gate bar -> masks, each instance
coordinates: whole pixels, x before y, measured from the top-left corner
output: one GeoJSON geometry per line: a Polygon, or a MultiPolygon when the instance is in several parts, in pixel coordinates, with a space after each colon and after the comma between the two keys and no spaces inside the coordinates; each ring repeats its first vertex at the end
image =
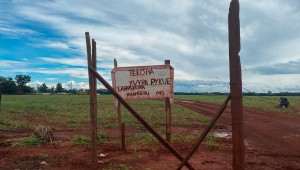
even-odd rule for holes
{"type": "MultiPolygon", "coordinates": [[[[183,160],[183,157],[166,141],[145,121],[127,102],[118,94],[104,78],[96,71],[90,66],[88,68],[91,73],[115,96],[124,106],[127,110],[131,112],[134,117],[144,125],[150,133],[152,133],[159,141],[161,143],[177,158],[181,161],[183,160]]],[[[188,169],[193,170],[195,169],[187,162],[186,161],[185,165],[188,169]]]]}
{"type": "Polygon", "coordinates": [[[201,135],[198,139],[196,143],[191,150],[184,159],[178,167],[177,170],[180,170],[183,166],[191,157],[197,149],[201,143],[205,138],[211,129],[215,124],[219,118],[225,110],[227,106],[229,101],[230,101],[231,97],[229,94],[226,100],[225,100],[223,104],[220,108],[217,113],[214,117],[210,122],[209,124],[205,129],[201,135]]]}

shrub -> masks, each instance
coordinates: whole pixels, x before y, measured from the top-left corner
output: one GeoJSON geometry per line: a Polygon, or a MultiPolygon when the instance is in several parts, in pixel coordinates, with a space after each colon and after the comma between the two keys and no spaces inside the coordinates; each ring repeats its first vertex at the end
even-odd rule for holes
{"type": "Polygon", "coordinates": [[[35,132],[34,134],[38,137],[42,139],[46,142],[48,142],[52,143],[53,141],[53,131],[51,127],[40,125],[39,125],[35,128],[35,132]]]}

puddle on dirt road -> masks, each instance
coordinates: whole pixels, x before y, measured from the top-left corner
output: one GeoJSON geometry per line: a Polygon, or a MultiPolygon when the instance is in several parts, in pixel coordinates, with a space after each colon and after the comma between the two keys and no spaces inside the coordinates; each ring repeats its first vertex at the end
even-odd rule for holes
{"type": "MultiPolygon", "coordinates": [[[[218,138],[228,139],[232,139],[232,133],[228,131],[216,131],[212,132],[212,135],[218,138]]],[[[244,146],[249,149],[251,150],[249,143],[245,138],[244,140],[244,146]]]]}
{"type": "Polygon", "coordinates": [[[212,135],[218,138],[220,138],[231,139],[232,137],[232,136],[231,132],[221,131],[216,131],[212,132],[212,135]]]}
{"type": "Polygon", "coordinates": [[[180,102],[187,103],[194,103],[194,101],[182,101],[180,102]]]}

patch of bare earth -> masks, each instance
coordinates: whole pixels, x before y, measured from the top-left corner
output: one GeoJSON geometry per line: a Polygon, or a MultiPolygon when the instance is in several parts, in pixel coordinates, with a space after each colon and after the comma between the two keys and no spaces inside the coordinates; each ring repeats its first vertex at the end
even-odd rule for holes
{"type": "MultiPolygon", "coordinates": [[[[52,144],[45,144],[38,147],[16,147],[7,142],[10,139],[32,135],[32,131],[19,129],[20,132],[10,131],[5,131],[5,133],[1,133],[0,156],[0,169],[82,169],[90,169],[90,147],[85,145],[81,145],[70,142],[71,136],[77,135],[75,131],[56,131],[55,140],[60,142],[52,144]]],[[[136,148],[135,144],[127,143],[125,152],[119,149],[118,136],[117,138],[118,133],[117,129],[110,129],[106,131],[117,136],[107,138],[113,142],[98,144],[97,152],[98,154],[98,162],[97,167],[100,169],[117,169],[124,166],[130,169],[175,169],[180,162],[159,143],[140,145],[136,148]]],[[[205,147],[200,147],[200,148],[193,157],[190,162],[194,167],[199,167],[207,169],[230,169],[230,162],[231,156],[227,145],[218,150],[205,147]]],[[[182,143],[175,143],[174,146],[183,156],[189,151],[190,145],[182,143]]],[[[128,128],[126,134],[133,134],[134,129],[128,128]]],[[[187,132],[183,128],[183,132],[187,132]]]]}
{"type": "MultiPolygon", "coordinates": [[[[300,117],[296,115],[262,111],[244,108],[245,138],[245,165],[246,169],[300,169],[300,117]]],[[[73,144],[72,138],[77,135],[89,135],[88,123],[83,125],[84,129],[80,130],[71,130],[66,128],[62,128],[58,125],[52,124],[54,131],[54,144],[46,144],[36,147],[20,147],[12,146],[11,139],[29,136],[35,133],[31,130],[22,129],[8,130],[0,130],[0,169],[8,170],[15,169],[90,169],[90,147],[86,145],[73,144]]],[[[165,169],[176,169],[180,161],[174,156],[163,146],[159,143],[147,144],[138,144],[131,142],[127,142],[125,151],[119,150],[119,131],[115,128],[105,130],[107,142],[97,145],[98,161],[97,165],[98,169],[120,169],[125,167],[129,169],[137,170],[144,169],[158,170],[165,169]]],[[[220,146],[214,149],[202,144],[196,152],[191,158],[189,162],[195,169],[232,169],[231,136],[231,126],[230,109],[228,107],[218,122],[218,124],[213,130],[216,136],[220,135],[219,142],[220,146]]],[[[176,104],[182,105],[198,112],[209,116],[213,116],[220,106],[218,105],[190,102],[184,102],[176,101],[176,104]]],[[[178,133],[195,135],[199,136],[205,127],[173,125],[172,129],[173,133],[178,133]]],[[[177,141],[171,145],[184,157],[189,151],[193,144],[193,141],[188,143],[177,141]]],[[[126,127],[126,136],[128,137],[140,131],[138,128],[126,127]]]]}

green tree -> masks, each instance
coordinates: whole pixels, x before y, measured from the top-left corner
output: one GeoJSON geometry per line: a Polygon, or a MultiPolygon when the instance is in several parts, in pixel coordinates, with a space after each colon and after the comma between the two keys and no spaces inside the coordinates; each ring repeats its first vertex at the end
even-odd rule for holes
{"type": "Polygon", "coordinates": [[[19,94],[30,94],[34,93],[34,88],[33,88],[29,86],[19,86],[19,91],[20,89],[19,94]]]}
{"type": "Polygon", "coordinates": [[[50,89],[50,93],[53,94],[55,93],[55,86],[52,86],[50,89]]]}
{"type": "Polygon", "coordinates": [[[17,84],[19,85],[17,86],[27,86],[25,85],[31,81],[31,77],[28,75],[16,75],[15,79],[17,84]]]}
{"type": "Polygon", "coordinates": [[[17,94],[29,94],[33,93],[34,89],[29,86],[25,85],[31,81],[31,77],[28,75],[16,75],[15,79],[17,84],[18,89],[17,94]]]}
{"type": "Polygon", "coordinates": [[[78,90],[76,89],[69,89],[67,92],[70,94],[77,94],[78,90]]]}
{"type": "Polygon", "coordinates": [[[65,91],[65,89],[63,88],[61,83],[57,83],[56,87],[56,91],[57,93],[61,93],[65,91]]]}
{"type": "Polygon", "coordinates": [[[37,88],[37,90],[41,93],[45,93],[49,92],[49,90],[46,84],[44,82],[42,85],[37,88]]]}
{"type": "Polygon", "coordinates": [[[9,78],[5,78],[1,76],[0,77],[0,86],[2,86],[2,93],[5,94],[15,94],[17,92],[17,88],[16,84],[12,78],[8,77],[9,78]]]}

